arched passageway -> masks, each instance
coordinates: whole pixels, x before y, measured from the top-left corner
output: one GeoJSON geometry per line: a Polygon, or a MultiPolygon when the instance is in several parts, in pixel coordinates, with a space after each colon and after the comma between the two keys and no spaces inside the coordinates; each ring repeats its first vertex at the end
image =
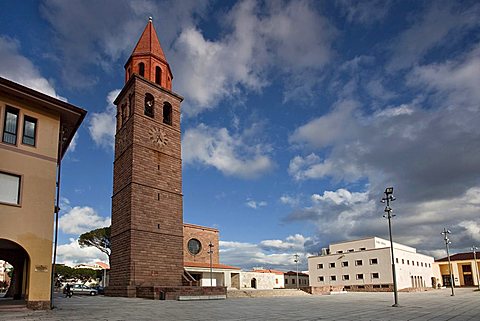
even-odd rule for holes
{"type": "Polygon", "coordinates": [[[0,238],[0,259],[7,262],[13,266],[13,274],[10,281],[10,285],[5,295],[6,298],[10,297],[16,300],[25,299],[28,294],[27,291],[27,283],[29,279],[29,268],[30,260],[28,254],[23,247],[16,243],[9,240],[3,239],[0,238]]]}

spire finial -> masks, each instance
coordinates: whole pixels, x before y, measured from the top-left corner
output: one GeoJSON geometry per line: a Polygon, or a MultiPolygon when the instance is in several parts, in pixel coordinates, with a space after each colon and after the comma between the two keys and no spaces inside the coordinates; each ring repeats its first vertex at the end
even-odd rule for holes
{"type": "Polygon", "coordinates": [[[149,22],[152,22],[153,20],[152,16],[149,16],[148,20],[149,18],[149,22]]]}

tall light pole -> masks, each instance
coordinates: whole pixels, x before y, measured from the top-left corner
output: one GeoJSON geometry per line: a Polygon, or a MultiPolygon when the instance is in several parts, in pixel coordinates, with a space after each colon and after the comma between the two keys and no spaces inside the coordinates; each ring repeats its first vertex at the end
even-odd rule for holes
{"type": "Polygon", "coordinates": [[[477,282],[478,290],[480,290],[480,282],[479,271],[477,261],[476,254],[476,250],[478,250],[478,246],[477,248],[474,244],[472,247],[472,249],[474,257],[475,271],[476,269],[477,282]]]}
{"type": "Polygon", "coordinates": [[[452,271],[450,258],[449,249],[449,244],[451,244],[450,240],[449,240],[448,236],[451,232],[445,228],[441,234],[443,234],[445,243],[448,260],[448,266],[450,278],[451,294],[452,292],[451,296],[454,296],[454,287],[452,271]]]}
{"type": "Polygon", "coordinates": [[[299,275],[298,266],[299,260],[299,256],[300,255],[296,254],[294,256],[294,261],[296,264],[296,277],[297,289],[299,289],[299,275]]]}
{"type": "Polygon", "coordinates": [[[213,268],[212,259],[213,249],[214,245],[210,242],[208,245],[209,247],[209,251],[207,253],[209,254],[210,258],[210,284],[212,288],[213,286],[213,268]]]}
{"type": "Polygon", "coordinates": [[[389,233],[391,252],[392,267],[392,271],[394,290],[394,303],[391,307],[399,307],[398,300],[398,293],[396,275],[395,263],[393,243],[392,234],[391,222],[391,218],[396,216],[392,214],[393,210],[390,206],[390,202],[392,202],[396,199],[393,195],[393,187],[387,187],[384,192],[385,196],[381,200],[382,203],[386,203],[386,206],[384,210],[386,214],[382,217],[388,218],[389,233]]]}

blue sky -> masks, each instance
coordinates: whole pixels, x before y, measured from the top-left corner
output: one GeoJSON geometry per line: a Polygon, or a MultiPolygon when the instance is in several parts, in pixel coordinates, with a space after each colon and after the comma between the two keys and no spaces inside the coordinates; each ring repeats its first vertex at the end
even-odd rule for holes
{"type": "Polygon", "coordinates": [[[388,237],[388,229],[380,199],[386,186],[395,186],[394,239],[437,257],[443,256],[442,227],[450,228],[454,253],[480,244],[480,6],[477,1],[181,1],[1,1],[0,12],[9,12],[0,19],[0,75],[87,109],[89,113],[63,162],[59,261],[74,264],[103,258],[95,249],[80,249],[75,241],[80,233],[109,224],[111,210],[114,114],[113,100],[124,83],[124,65],[151,15],[174,76],[173,89],[185,98],[182,106],[184,222],[220,228],[222,263],[245,267],[293,269],[293,253],[302,254],[302,269],[306,269],[306,257],[333,242],[370,236],[388,237]]]}

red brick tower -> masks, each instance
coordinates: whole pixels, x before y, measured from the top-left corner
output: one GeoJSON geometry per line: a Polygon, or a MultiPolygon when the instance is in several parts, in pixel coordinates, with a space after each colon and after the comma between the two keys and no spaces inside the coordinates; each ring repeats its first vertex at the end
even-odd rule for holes
{"type": "Polygon", "coordinates": [[[145,289],[182,286],[183,264],[183,230],[180,105],[183,98],[171,91],[172,74],[160,44],[151,19],[148,23],[125,66],[126,74],[124,87],[116,99],[117,111],[117,124],[115,140],[114,179],[113,189],[112,208],[111,267],[108,294],[116,296],[141,296],[145,289]]]}

